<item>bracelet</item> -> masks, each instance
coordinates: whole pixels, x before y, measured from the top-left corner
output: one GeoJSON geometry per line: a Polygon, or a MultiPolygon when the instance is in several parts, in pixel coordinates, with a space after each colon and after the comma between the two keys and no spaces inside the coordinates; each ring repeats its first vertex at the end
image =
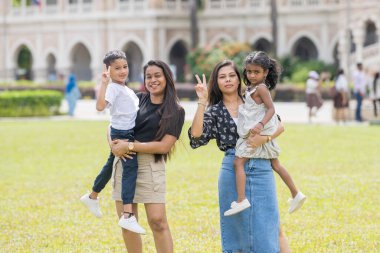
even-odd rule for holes
{"type": "Polygon", "coordinates": [[[264,124],[260,121],[261,122],[257,122],[261,124],[264,129],[264,124]]]}
{"type": "Polygon", "coordinates": [[[267,142],[269,142],[273,139],[272,138],[271,136],[267,136],[267,142]]]}
{"type": "Polygon", "coordinates": [[[204,103],[200,102],[196,103],[199,105],[204,105],[202,106],[206,107],[208,106],[204,103]]]}

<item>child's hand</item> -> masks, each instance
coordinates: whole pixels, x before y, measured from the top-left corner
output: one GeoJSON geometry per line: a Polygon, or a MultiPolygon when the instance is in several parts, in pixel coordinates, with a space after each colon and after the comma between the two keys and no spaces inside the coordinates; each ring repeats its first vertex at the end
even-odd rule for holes
{"type": "Polygon", "coordinates": [[[102,82],[102,84],[107,85],[108,85],[108,84],[110,80],[110,65],[107,69],[106,66],[107,65],[103,64],[102,82]]]}
{"type": "Polygon", "coordinates": [[[255,128],[250,129],[250,133],[254,135],[257,134],[261,134],[259,133],[263,130],[263,126],[262,123],[258,123],[253,127],[255,128]]]}
{"type": "Polygon", "coordinates": [[[197,94],[199,101],[206,104],[208,100],[207,84],[205,74],[202,74],[202,80],[203,78],[202,82],[197,74],[195,76],[198,82],[195,87],[196,94],[197,94]]]}

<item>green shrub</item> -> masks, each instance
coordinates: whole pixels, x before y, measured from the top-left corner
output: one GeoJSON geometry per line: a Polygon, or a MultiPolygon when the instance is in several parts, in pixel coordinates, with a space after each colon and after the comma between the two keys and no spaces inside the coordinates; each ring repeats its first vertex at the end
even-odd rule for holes
{"type": "Polygon", "coordinates": [[[307,61],[301,60],[297,58],[289,56],[282,57],[280,60],[283,70],[281,77],[281,81],[297,83],[301,82],[305,83],[307,79],[309,71],[313,70],[318,72],[319,74],[323,72],[328,72],[332,77],[336,72],[336,67],[332,64],[326,64],[325,62],[318,60],[311,60],[307,61]]]}
{"type": "Polygon", "coordinates": [[[229,59],[235,62],[235,63],[242,73],[243,62],[248,53],[252,51],[249,45],[245,43],[230,42],[218,43],[213,49],[207,48],[198,48],[188,54],[187,58],[187,62],[191,69],[192,73],[201,75],[200,74],[204,73],[208,78],[210,75],[213,67],[219,62],[225,59],[229,59]]]}
{"type": "Polygon", "coordinates": [[[0,93],[0,117],[9,117],[32,116],[47,116],[51,115],[58,114],[61,102],[63,98],[63,94],[59,91],[45,90],[27,90],[23,91],[5,91],[0,93]]]}

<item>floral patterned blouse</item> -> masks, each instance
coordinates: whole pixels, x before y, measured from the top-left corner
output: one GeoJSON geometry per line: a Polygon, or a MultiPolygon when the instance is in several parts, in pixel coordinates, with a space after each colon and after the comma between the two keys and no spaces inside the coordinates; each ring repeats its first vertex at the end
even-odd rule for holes
{"type": "Polygon", "coordinates": [[[216,139],[217,145],[221,151],[225,151],[229,149],[234,148],[239,137],[237,133],[237,127],[234,121],[222,101],[207,108],[206,112],[204,113],[203,128],[203,132],[201,136],[197,138],[191,135],[191,126],[188,131],[188,135],[190,140],[190,146],[194,149],[207,144],[211,139],[216,139]]]}

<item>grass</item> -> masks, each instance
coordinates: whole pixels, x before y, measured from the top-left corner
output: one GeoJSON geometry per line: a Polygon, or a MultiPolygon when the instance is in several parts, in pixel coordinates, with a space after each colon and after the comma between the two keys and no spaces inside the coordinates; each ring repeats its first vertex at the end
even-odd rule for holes
{"type": "MultiPolygon", "coordinates": [[[[113,203],[110,199],[111,188],[109,184],[101,195],[104,218],[95,219],[79,202],[79,197],[88,190],[108,155],[105,133],[108,122],[74,121],[18,121],[0,123],[0,185],[1,227],[0,246],[2,252],[125,252],[113,203]]],[[[307,125],[288,125],[285,134],[278,140],[282,149],[281,161],[287,167],[299,188],[309,197],[303,208],[291,215],[287,213],[287,199],[291,194],[276,174],[278,197],[282,226],[289,240],[293,252],[380,252],[380,208],[379,149],[380,127],[346,127],[307,125]]],[[[220,252],[217,195],[217,178],[222,155],[214,143],[196,150],[189,148],[187,137],[183,134],[172,159],[167,165],[167,210],[176,252],[220,252]]],[[[144,238],[145,252],[155,252],[152,235],[148,228],[149,233],[144,238]]],[[[144,209],[140,206],[141,225],[148,229],[144,209]]],[[[188,124],[183,129],[187,130],[188,124]]]]}

